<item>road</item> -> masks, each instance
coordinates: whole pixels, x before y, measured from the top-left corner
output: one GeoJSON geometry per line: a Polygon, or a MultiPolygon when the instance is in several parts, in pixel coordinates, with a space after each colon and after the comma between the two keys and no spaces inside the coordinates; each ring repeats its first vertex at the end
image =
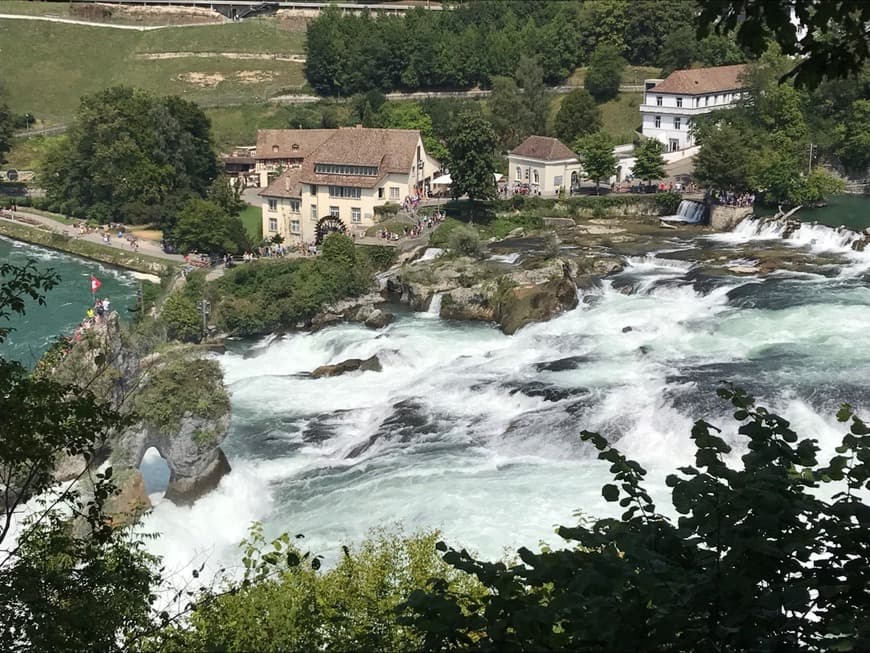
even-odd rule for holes
{"type": "Polygon", "coordinates": [[[198,23],[148,26],[129,25],[101,22],[41,15],[31,15],[0,13],[0,19],[30,20],[69,24],[84,26],[106,27],[116,29],[138,31],[149,31],[177,27],[193,27],[206,25],[210,23],[198,23]]]}

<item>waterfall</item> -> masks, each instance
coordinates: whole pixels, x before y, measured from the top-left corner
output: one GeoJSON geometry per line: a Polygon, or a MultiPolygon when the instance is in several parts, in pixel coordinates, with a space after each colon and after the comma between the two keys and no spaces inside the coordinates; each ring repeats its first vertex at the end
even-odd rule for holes
{"type": "Polygon", "coordinates": [[[670,216],[665,216],[661,218],[662,221],[671,222],[678,222],[690,224],[699,224],[704,221],[705,206],[701,203],[689,200],[682,200],[679,205],[677,214],[670,216]]]}
{"type": "Polygon", "coordinates": [[[442,304],[442,299],[443,293],[439,292],[434,294],[431,300],[426,314],[435,318],[440,317],[441,308],[442,304]]]}

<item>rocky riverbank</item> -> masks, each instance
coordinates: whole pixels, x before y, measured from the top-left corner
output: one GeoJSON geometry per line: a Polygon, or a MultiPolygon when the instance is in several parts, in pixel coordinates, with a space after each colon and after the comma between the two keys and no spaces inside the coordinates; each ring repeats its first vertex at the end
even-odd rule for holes
{"type": "MultiPolygon", "coordinates": [[[[213,489],[230,469],[221,447],[229,426],[230,404],[223,382],[222,371],[217,361],[204,359],[189,347],[161,343],[157,348],[150,338],[123,330],[115,313],[110,313],[104,321],[82,329],[76,342],[51,349],[39,364],[37,371],[59,382],[85,384],[99,398],[130,417],[132,423],[102,446],[92,465],[111,464],[120,493],[113,499],[110,509],[121,520],[134,516],[151,506],[139,468],[146,451],[153,446],[165,460],[171,474],[165,497],[178,504],[188,504],[213,489]]],[[[87,463],[83,458],[59,460],[55,477],[60,481],[75,478],[87,463]]]]}

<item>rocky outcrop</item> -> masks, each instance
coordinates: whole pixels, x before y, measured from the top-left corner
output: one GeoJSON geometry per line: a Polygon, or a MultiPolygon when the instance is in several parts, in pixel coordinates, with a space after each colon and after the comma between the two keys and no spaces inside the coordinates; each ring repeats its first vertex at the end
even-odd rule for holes
{"type": "Polygon", "coordinates": [[[386,280],[386,296],[390,299],[410,304],[416,311],[431,310],[433,297],[439,296],[440,305],[439,316],[445,319],[497,322],[505,333],[511,334],[530,322],[543,321],[577,306],[576,266],[561,258],[543,258],[529,260],[529,267],[516,267],[505,270],[504,265],[493,261],[481,261],[465,257],[438,259],[409,267],[395,268],[386,280]]]}
{"type": "MultiPolygon", "coordinates": [[[[104,322],[83,330],[82,337],[62,360],[44,372],[61,382],[78,383],[87,381],[97,396],[131,418],[130,425],[101,445],[93,464],[110,464],[121,493],[113,502],[112,512],[127,513],[131,503],[144,497],[144,484],[139,492],[139,467],[146,451],[153,446],[166,461],[170,474],[166,498],[180,504],[190,503],[217,486],[230,467],[220,446],[228,431],[230,406],[219,363],[201,358],[197,349],[181,346],[160,353],[138,352],[124,342],[117,314],[111,313],[104,322]]],[[[74,478],[84,469],[85,461],[79,458],[65,458],[57,462],[55,477],[63,481],[74,478]]]]}
{"type": "Polygon", "coordinates": [[[392,313],[383,310],[380,306],[384,303],[384,299],[378,294],[371,293],[360,297],[346,299],[326,307],[313,317],[307,326],[313,331],[345,321],[362,323],[369,328],[378,329],[385,327],[393,321],[395,317],[392,313]]]}
{"type": "Polygon", "coordinates": [[[568,273],[568,265],[563,265],[561,276],[553,275],[542,283],[533,283],[512,288],[503,294],[497,310],[497,318],[503,332],[511,335],[528,323],[546,321],[563,312],[574,308],[578,305],[577,287],[568,273]]]}
{"type": "Polygon", "coordinates": [[[354,358],[345,360],[335,364],[321,366],[312,371],[311,376],[317,378],[333,377],[356,371],[370,371],[379,372],[383,370],[380,361],[376,355],[366,359],[360,359],[354,358]]]}

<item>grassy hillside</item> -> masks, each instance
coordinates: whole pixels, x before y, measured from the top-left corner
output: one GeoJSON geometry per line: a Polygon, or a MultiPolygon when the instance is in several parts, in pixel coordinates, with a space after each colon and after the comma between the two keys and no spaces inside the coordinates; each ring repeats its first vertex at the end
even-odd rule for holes
{"type": "Polygon", "coordinates": [[[0,80],[5,88],[7,102],[15,112],[30,112],[47,123],[61,123],[70,119],[82,95],[120,84],[133,85],[158,93],[172,93],[211,106],[256,101],[283,92],[297,92],[304,81],[302,63],[277,60],[266,55],[298,55],[304,52],[304,33],[285,29],[282,22],[264,19],[218,25],[178,27],[143,32],[25,20],[0,20],[0,41],[3,45],[0,61],[0,80]],[[261,58],[237,58],[236,53],[265,55],[261,58]],[[191,53],[212,53],[216,56],[182,56],[191,53]],[[152,58],[160,53],[165,58],[152,58]]]}

